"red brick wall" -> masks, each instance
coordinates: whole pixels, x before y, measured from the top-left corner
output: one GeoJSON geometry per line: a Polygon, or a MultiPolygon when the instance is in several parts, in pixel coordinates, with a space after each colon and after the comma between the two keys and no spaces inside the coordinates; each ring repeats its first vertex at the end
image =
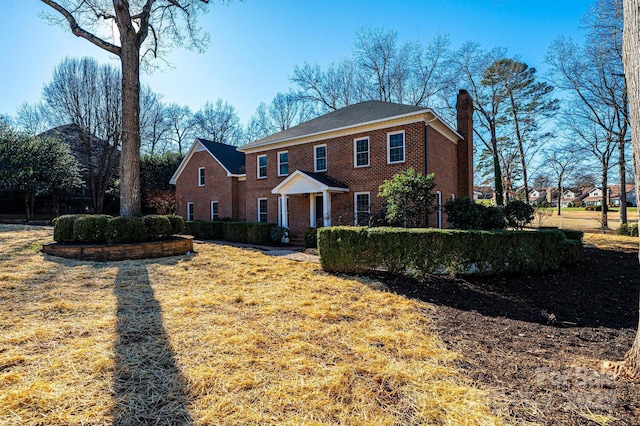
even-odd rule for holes
{"type": "Polygon", "coordinates": [[[225,169],[206,151],[200,151],[194,153],[176,182],[176,195],[179,202],[178,214],[187,219],[187,203],[194,202],[194,220],[211,220],[211,201],[218,201],[218,214],[220,218],[231,217],[235,220],[244,220],[242,212],[245,206],[240,207],[240,203],[244,204],[244,199],[238,197],[238,193],[234,196],[234,186],[239,187],[244,185],[238,185],[237,178],[228,177],[225,169]],[[198,172],[199,167],[205,167],[205,186],[199,187],[198,172]],[[236,206],[234,210],[234,200],[236,206]]]}
{"type": "MultiPolygon", "coordinates": [[[[246,204],[247,220],[252,221],[257,220],[257,198],[268,197],[268,220],[277,223],[278,217],[277,195],[271,194],[271,190],[286,178],[277,176],[277,155],[279,151],[287,150],[289,154],[289,173],[299,170],[314,172],[314,146],[327,143],[327,175],[349,187],[349,193],[332,195],[332,220],[334,224],[353,224],[354,204],[354,192],[370,192],[371,212],[375,213],[384,207],[384,199],[377,197],[379,185],[394,175],[411,167],[420,172],[425,173],[425,122],[419,122],[410,124],[282,148],[278,148],[246,155],[247,172],[246,191],[246,204]],[[387,164],[387,133],[405,130],[405,162],[396,164],[387,164]],[[368,136],[370,140],[370,163],[368,167],[354,168],[354,139],[368,136]],[[257,179],[257,155],[267,154],[267,179],[257,179]]],[[[446,139],[436,131],[429,128],[429,172],[435,172],[439,190],[443,191],[443,201],[449,198],[451,193],[457,193],[457,172],[456,145],[446,139]]],[[[291,236],[300,236],[309,225],[309,198],[302,196],[292,196],[289,202],[289,223],[291,236]]]]}

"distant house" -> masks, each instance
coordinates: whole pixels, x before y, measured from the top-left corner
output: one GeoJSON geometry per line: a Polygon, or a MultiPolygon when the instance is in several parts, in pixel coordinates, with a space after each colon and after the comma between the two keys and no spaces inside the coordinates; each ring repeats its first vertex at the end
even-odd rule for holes
{"type": "MultiPolygon", "coordinates": [[[[610,204],[613,206],[620,207],[620,185],[609,185],[610,195],[610,204]]],[[[626,192],[626,201],[628,206],[637,206],[637,201],[636,196],[635,185],[631,184],[627,184],[625,194],[626,192]]]]}
{"type": "MultiPolygon", "coordinates": [[[[602,202],[603,190],[597,187],[593,187],[585,190],[578,198],[584,206],[601,206],[602,202]]],[[[610,198],[610,191],[608,191],[607,200],[611,199],[610,198]]]]}
{"type": "Polygon", "coordinates": [[[272,222],[289,229],[289,235],[294,239],[302,237],[307,228],[338,224],[369,225],[371,216],[385,208],[383,199],[377,197],[379,185],[394,175],[410,168],[424,174],[435,173],[437,212],[429,219],[432,226],[444,227],[446,219],[441,207],[448,198],[473,196],[473,104],[467,91],[460,91],[457,101],[457,127],[453,128],[429,108],[376,101],[370,101],[348,106],[238,148],[237,157],[232,154],[233,147],[216,145],[197,139],[172,179],[180,202],[180,214],[186,218],[210,220],[216,216],[228,216],[238,220],[272,222]],[[232,159],[232,164],[226,163],[224,158],[232,159]]]}

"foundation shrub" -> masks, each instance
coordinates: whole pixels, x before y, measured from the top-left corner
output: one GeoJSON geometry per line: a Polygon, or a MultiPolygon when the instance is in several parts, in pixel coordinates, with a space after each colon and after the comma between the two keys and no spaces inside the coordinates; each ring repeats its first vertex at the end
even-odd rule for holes
{"type": "Polygon", "coordinates": [[[74,235],[73,230],[74,222],[79,218],[86,216],[81,214],[75,214],[73,215],[63,215],[58,217],[53,220],[54,230],[54,240],[58,243],[74,243],[74,235]]]}
{"type": "Polygon", "coordinates": [[[147,234],[151,240],[155,240],[164,239],[172,235],[173,228],[170,220],[166,216],[160,215],[147,215],[142,218],[146,229],[147,234]]]}
{"type": "Polygon", "coordinates": [[[257,222],[246,222],[247,236],[247,242],[253,244],[270,244],[272,241],[271,232],[277,225],[273,223],[257,222]]]}
{"type": "Polygon", "coordinates": [[[111,219],[111,216],[105,215],[87,215],[77,218],[73,223],[73,241],[79,243],[84,243],[97,244],[106,242],[106,237],[105,235],[108,221],[111,219]]]}
{"type": "Polygon", "coordinates": [[[225,222],[223,225],[223,229],[224,239],[228,241],[235,242],[245,243],[249,242],[248,239],[248,222],[225,222]]]}
{"type": "Polygon", "coordinates": [[[223,222],[217,221],[212,222],[206,221],[199,221],[189,221],[185,222],[185,233],[193,236],[198,239],[213,240],[220,240],[224,239],[223,222]]]}
{"type": "Polygon", "coordinates": [[[538,232],[516,231],[447,230],[425,229],[331,227],[318,230],[318,246],[322,267],[330,272],[359,273],[385,269],[393,274],[419,276],[438,273],[463,274],[531,273],[551,270],[576,260],[580,246],[577,240],[568,240],[562,232],[550,230],[538,232]]]}
{"type": "Polygon", "coordinates": [[[149,239],[144,220],[140,217],[114,217],[108,221],[106,229],[106,241],[109,243],[127,243],[147,241],[149,239]]]}
{"type": "Polygon", "coordinates": [[[318,228],[312,227],[311,227],[306,230],[304,235],[305,245],[308,248],[317,248],[318,244],[318,228]]]}

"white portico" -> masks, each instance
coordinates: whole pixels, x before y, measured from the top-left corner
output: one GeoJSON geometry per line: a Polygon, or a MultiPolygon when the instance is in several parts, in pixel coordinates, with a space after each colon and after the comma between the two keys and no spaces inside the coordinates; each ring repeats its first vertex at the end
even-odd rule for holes
{"type": "Polygon", "coordinates": [[[279,194],[279,225],[286,228],[289,227],[288,196],[293,195],[309,195],[309,219],[310,227],[325,226],[331,226],[331,194],[350,192],[347,186],[333,180],[324,174],[300,171],[296,170],[272,190],[272,194],[279,194]],[[321,219],[321,223],[317,222],[321,219]]]}

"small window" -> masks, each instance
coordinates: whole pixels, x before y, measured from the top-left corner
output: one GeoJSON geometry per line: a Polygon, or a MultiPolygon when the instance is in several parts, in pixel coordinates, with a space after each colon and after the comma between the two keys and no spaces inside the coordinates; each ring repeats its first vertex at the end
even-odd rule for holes
{"type": "Polygon", "coordinates": [[[355,225],[368,226],[370,217],[370,194],[371,193],[367,192],[354,193],[355,215],[355,225]]]}
{"type": "Polygon", "coordinates": [[[261,155],[257,157],[258,176],[256,177],[261,178],[266,178],[267,176],[267,156],[265,155],[261,155]]]}
{"type": "Polygon", "coordinates": [[[194,203],[192,202],[188,202],[187,205],[187,220],[191,221],[194,220],[194,203]]]}
{"type": "Polygon", "coordinates": [[[258,201],[258,222],[266,222],[268,221],[267,212],[267,198],[259,198],[258,201]]]}
{"type": "Polygon", "coordinates": [[[289,174],[289,168],[288,151],[278,152],[278,176],[285,176],[289,174]]]}
{"type": "Polygon", "coordinates": [[[404,131],[400,131],[402,132],[390,133],[387,136],[387,143],[388,163],[400,163],[405,161],[405,135],[404,131]]]}
{"type": "Polygon", "coordinates": [[[327,145],[319,145],[314,147],[314,172],[320,172],[327,171],[327,145]]]}
{"type": "Polygon", "coordinates": [[[370,159],[369,138],[363,138],[354,140],[354,167],[365,167],[370,165],[370,159]]]}
{"type": "Polygon", "coordinates": [[[218,212],[218,202],[216,201],[212,201],[211,204],[211,220],[213,221],[218,220],[219,217],[218,212]]]}
{"type": "Polygon", "coordinates": [[[199,169],[198,167],[198,178],[199,186],[205,186],[205,169],[204,167],[200,167],[199,169]]]}

